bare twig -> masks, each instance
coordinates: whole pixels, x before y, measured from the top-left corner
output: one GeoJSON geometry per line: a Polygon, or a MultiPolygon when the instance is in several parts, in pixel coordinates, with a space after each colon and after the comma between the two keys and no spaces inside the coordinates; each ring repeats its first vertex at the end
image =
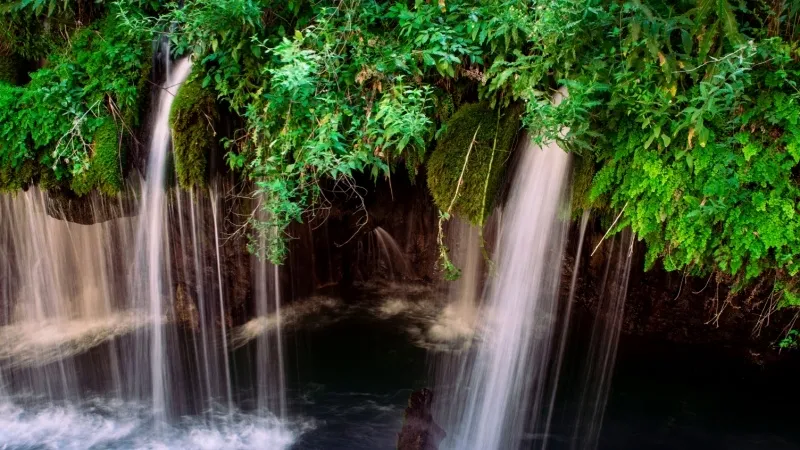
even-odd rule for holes
{"type": "Polygon", "coordinates": [[[609,228],[604,235],[601,240],[594,249],[590,255],[591,256],[593,256],[600,246],[608,236],[611,231],[617,223],[628,205],[628,202],[626,202],[622,209],[612,224],[609,228]]]}

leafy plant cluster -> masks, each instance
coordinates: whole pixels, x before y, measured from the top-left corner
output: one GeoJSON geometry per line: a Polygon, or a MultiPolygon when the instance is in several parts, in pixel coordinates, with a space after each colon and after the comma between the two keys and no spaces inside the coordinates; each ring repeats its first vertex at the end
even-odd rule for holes
{"type": "Polygon", "coordinates": [[[663,3],[652,2],[596,3],[597,9],[588,8],[581,19],[581,35],[594,35],[593,30],[603,30],[604,38],[596,46],[565,50],[578,55],[570,69],[554,73],[571,92],[563,107],[529,103],[531,125],[539,131],[539,139],[561,139],[565,146],[597,163],[587,202],[623,211],[617,230],[629,226],[648,244],[646,263],[650,268],[660,260],[667,270],[679,270],[692,275],[722,274],[732,282],[735,291],[766,275],[773,279],[784,304],[795,304],[797,287],[794,278],[800,270],[800,176],[800,139],[797,41],[794,31],[798,8],[776,9],[779,5],[758,2],[734,4],[724,0],[663,3]],[[565,138],[559,135],[564,125],[571,129],[565,138]]]}
{"type": "Polygon", "coordinates": [[[781,349],[798,349],[798,337],[800,337],[800,331],[794,329],[789,330],[785,336],[778,342],[778,347],[781,349]]]}
{"type": "MultiPolygon", "coordinates": [[[[109,117],[122,118],[136,109],[137,81],[146,61],[144,42],[158,32],[169,35],[176,54],[191,54],[200,77],[195,81],[239,117],[241,127],[223,141],[230,166],[252,179],[264,207],[255,226],[270,258],[279,263],[286,255],[286,227],[325,206],[329,190],[357,195],[354,178],[357,173],[390,178],[400,168],[414,175],[458,125],[447,120],[466,103],[482,103],[503,118],[514,105],[523,105],[522,122],[536,141],[558,140],[564,148],[579,155],[574,203],[619,219],[613,231],[629,227],[648,244],[647,265],[728,280],[739,290],[758,278],[774,279],[783,305],[800,305],[796,276],[800,270],[800,216],[798,212],[800,168],[798,1],[658,0],[448,0],[428,1],[344,0],[336,2],[257,0],[191,0],[163,3],[139,0],[113,2],[107,20],[73,33],[22,88],[0,83],[0,122],[12,124],[1,130],[0,181],[34,171],[30,164],[49,166],[55,179],[68,179],[86,171],[92,158],[92,136],[109,117]],[[557,106],[550,101],[557,88],[567,88],[569,97],[557,106]]],[[[47,1],[25,0],[21,4],[42,15],[47,1]]],[[[461,204],[476,205],[471,193],[461,204]]],[[[466,180],[486,174],[464,173],[466,180]]]]}
{"type": "Polygon", "coordinates": [[[0,3],[0,57],[37,61],[46,58],[52,53],[66,45],[71,35],[82,26],[87,25],[102,12],[102,3],[91,0],[7,0],[0,3]]]}
{"type": "MultiPolygon", "coordinates": [[[[15,190],[37,181],[46,187],[71,186],[76,193],[83,194],[96,187],[107,193],[114,193],[122,184],[122,146],[119,138],[123,130],[128,131],[138,123],[141,103],[149,75],[151,39],[149,35],[136,34],[121,25],[113,6],[107,16],[75,30],[63,46],[50,49],[45,65],[29,74],[30,82],[21,86],[0,82],[0,190],[15,190]]],[[[21,7],[31,7],[33,17],[48,4],[43,2],[21,2],[21,7]]]]}
{"type": "Polygon", "coordinates": [[[478,89],[495,90],[486,86],[485,70],[496,60],[530,45],[526,25],[527,3],[516,0],[489,1],[391,2],[371,0],[347,0],[335,3],[303,1],[235,0],[195,0],[172,5],[169,13],[156,17],[136,12],[136,2],[124,2],[127,22],[135,29],[175,30],[170,33],[177,53],[191,53],[204,72],[202,87],[211,89],[245,121],[242,130],[226,142],[230,167],[243,170],[254,182],[267,214],[267,221],[254,224],[267,238],[265,252],[277,263],[286,255],[286,226],[326,203],[326,193],[320,186],[329,182],[335,189],[356,195],[353,176],[358,173],[389,177],[394,169],[402,167],[414,177],[423,163],[440,126],[461,102],[478,99],[478,89]]]}

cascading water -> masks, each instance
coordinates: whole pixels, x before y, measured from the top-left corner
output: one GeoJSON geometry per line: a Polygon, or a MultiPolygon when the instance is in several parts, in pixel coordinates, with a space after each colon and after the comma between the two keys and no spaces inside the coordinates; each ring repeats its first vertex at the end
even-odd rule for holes
{"type": "Polygon", "coordinates": [[[565,239],[565,226],[559,215],[565,200],[570,156],[554,143],[539,149],[523,137],[522,153],[511,194],[506,206],[497,253],[497,273],[490,286],[480,325],[484,335],[473,358],[469,361],[463,376],[457,383],[461,390],[451,401],[456,405],[464,404],[456,424],[444,424],[445,429],[457,430],[444,444],[448,449],[517,449],[528,424],[537,423],[545,385],[557,304],[561,257],[565,239]]]}
{"type": "MultiPolygon", "coordinates": [[[[280,272],[279,268],[264,258],[253,256],[252,260],[256,317],[247,324],[256,330],[256,361],[257,365],[256,382],[256,403],[261,412],[269,411],[285,421],[287,415],[286,388],[283,361],[283,332],[282,328],[280,272]]],[[[259,201],[255,206],[257,217],[262,220],[266,218],[259,201]]],[[[267,244],[266,235],[261,234],[259,244],[264,249],[267,244]]],[[[249,326],[244,326],[244,339],[252,338],[245,333],[249,326]]]]}
{"type": "MultiPolygon", "coordinates": [[[[149,361],[140,361],[143,367],[149,367],[153,413],[157,423],[165,422],[167,411],[167,394],[169,390],[169,377],[165,365],[165,351],[167,347],[162,320],[166,312],[164,298],[171,298],[171,286],[164,283],[164,278],[170,273],[165,268],[165,249],[168,241],[165,236],[166,208],[165,180],[170,142],[169,116],[174,98],[180,86],[188,77],[191,70],[191,62],[187,57],[175,62],[174,67],[167,63],[167,76],[159,96],[150,140],[147,177],[142,189],[142,201],[136,235],[137,258],[133,278],[135,286],[134,295],[138,302],[149,311],[150,317],[153,322],[147,333],[142,333],[142,338],[149,341],[149,361]]],[[[163,52],[168,62],[170,52],[165,48],[163,52]]],[[[167,300],[167,306],[172,307],[171,301],[167,300]]],[[[142,393],[140,385],[135,388],[142,393]]]]}
{"type": "Polygon", "coordinates": [[[620,334],[632,263],[634,236],[631,230],[627,229],[608,243],[607,263],[600,294],[599,303],[592,331],[589,351],[584,371],[580,401],[573,429],[571,449],[593,450],[597,448],[606,405],[609,393],[620,334]]]}
{"type": "MultiPolygon", "coordinates": [[[[129,238],[133,230],[133,219],[123,218],[92,225],[80,225],[49,217],[46,213],[47,194],[34,187],[15,196],[0,195],[0,300],[1,304],[0,355],[2,378],[10,384],[8,392],[32,392],[52,400],[80,400],[81,394],[72,357],[114,337],[129,332],[145,322],[124,309],[127,289],[124,262],[131,260],[129,238]],[[117,271],[108,269],[115,263],[121,268],[117,271]]],[[[111,382],[109,389],[118,393],[121,385],[120,368],[115,345],[110,345],[108,354],[91,367],[96,376],[111,382]]],[[[93,207],[100,209],[98,202],[107,201],[95,197],[93,207]]]]}
{"type": "Polygon", "coordinates": [[[407,276],[411,272],[405,256],[394,238],[385,230],[381,227],[377,227],[371,232],[374,236],[377,251],[375,255],[375,265],[379,267],[384,263],[388,268],[387,274],[390,279],[394,280],[395,278],[407,276]]]}
{"type": "MultiPolygon", "coordinates": [[[[454,218],[446,233],[447,243],[453,264],[461,270],[460,278],[448,284],[447,303],[427,332],[429,339],[435,342],[451,342],[442,352],[434,352],[430,357],[433,367],[433,377],[438,388],[436,393],[437,399],[464,400],[452,394],[458,392],[453,384],[460,382],[466,369],[464,353],[469,350],[473,339],[479,310],[480,288],[483,271],[479,228],[468,223],[454,218]]],[[[433,415],[441,424],[457,424],[459,412],[464,408],[464,404],[437,400],[433,402],[433,415]]]]}
{"type": "Polygon", "coordinates": [[[170,220],[177,222],[179,231],[177,238],[181,258],[182,279],[176,290],[174,310],[175,319],[194,330],[196,336],[192,340],[193,358],[188,362],[194,369],[190,378],[195,394],[193,407],[201,410],[208,422],[212,422],[218,409],[217,404],[222,401],[226,415],[230,415],[233,402],[228,364],[226,328],[222,328],[228,316],[220,309],[225,307],[227,299],[222,271],[220,248],[220,231],[217,219],[220,206],[213,203],[220,201],[216,193],[219,188],[214,186],[207,189],[194,188],[188,191],[175,190],[174,202],[177,214],[170,220]]]}
{"type": "Polygon", "coordinates": [[[221,249],[220,244],[219,215],[218,211],[220,202],[216,186],[209,189],[209,195],[211,206],[213,225],[215,255],[217,276],[220,325],[221,331],[224,368],[226,393],[227,405],[229,414],[233,413],[233,400],[231,376],[227,361],[229,361],[228,346],[228,335],[227,331],[224,287],[223,283],[222,264],[220,253],[221,249]]]}

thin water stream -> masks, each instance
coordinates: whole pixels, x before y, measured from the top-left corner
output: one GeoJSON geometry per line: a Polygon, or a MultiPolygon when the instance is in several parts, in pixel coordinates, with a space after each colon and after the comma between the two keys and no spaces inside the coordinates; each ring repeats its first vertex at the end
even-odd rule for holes
{"type": "MultiPolygon", "coordinates": [[[[142,337],[149,340],[149,363],[151,388],[149,394],[152,400],[153,412],[157,424],[166,421],[167,409],[167,394],[170,389],[170,378],[166,368],[166,358],[165,351],[167,345],[162,322],[172,304],[171,286],[165,283],[165,250],[167,243],[165,237],[166,205],[166,194],[165,181],[167,173],[166,168],[171,141],[169,123],[169,116],[174,98],[180,86],[188,77],[191,70],[191,63],[188,58],[184,58],[173,64],[167,64],[166,79],[159,95],[152,130],[146,181],[142,188],[142,201],[136,235],[137,262],[133,279],[137,290],[133,295],[147,306],[152,324],[142,337]]],[[[169,55],[169,48],[164,48],[164,54],[169,55]]]]}
{"type": "Polygon", "coordinates": [[[523,138],[520,160],[511,194],[505,209],[497,253],[497,274],[491,280],[478,327],[483,335],[460,378],[453,383],[459,387],[443,407],[458,411],[459,415],[454,423],[443,424],[444,428],[457,431],[445,440],[445,449],[505,449],[518,448],[527,423],[536,423],[544,393],[554,323],[558,311],[557,296],[560,274],[560,262],[564,244],[565,226],[558,213],[564,205],[570,156],[554,144],[541,149],[523,138]]]}

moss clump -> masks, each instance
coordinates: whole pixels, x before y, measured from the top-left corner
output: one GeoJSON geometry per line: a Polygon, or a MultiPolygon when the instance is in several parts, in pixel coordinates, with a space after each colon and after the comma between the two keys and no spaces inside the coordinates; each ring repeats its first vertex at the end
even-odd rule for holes
{"type": "Polygon", "coordinates": [[[188,189],[194,186],[205,186],[207,179],[208,157],[211,150],[216,146],[217,140],[215,135],[214,124],[218,118],[215,100],[212,94],[202,88],[199,79],[194,79],[184,84],[179,90],[173,103],[170,115],[170,123],[172,130],[175,167],[178,182],[181,187],[188,189]]]}
{"type": "Polygon", "coordinates": [[[15,167],[8,165],[0,165],[0,193],[11,193],[25,188],[34,181],[38,171],[38,166],[34,160],[27,159],[19,165],[15,167]]]}
{"type": "Polygon", "coordinates": [[[575,216],[580,216],[583,210],[593,208],[596,202],[592,202],[590,198],[590,193],[592,182],[595,172],[595,163],[590,154],[586,154],[573,159],[572,191],[571,208],[575,216]]]}
{"type": "Polygon", "coordinates": [[[446,130],[438,140],[437,145],[427,162],[427,177],[428,185],[437,206],[443,211],[447,211],[454,197],[467,153],[472,146],[461,186],[451,212],[475,224],[482,224],[485,217],[491,210],[500,188],[500,183],[520,125],[521,107],[517,104],[503,110],[496,110],[483,103],[478,104],[467,104],[459,108],[446,124],[446,130]],[[484,205],[484,191],[486,187],[486,192],[484,205]],[[475,135],[475,144],[471,143],[475,135]]]}
{"type": "Polygon", "coordinates": [[[121,168],[124,157],[124,146],[120,145],[120,131],[114,120],[108,117],[96,131],[93,140],[93,151],[87,170],[73,178],[71,184],[71,188],[77,195],[84,195],[96,188],[101,192],[109,196],[114,195],[122,189],[123,179],[121,168]]]}

